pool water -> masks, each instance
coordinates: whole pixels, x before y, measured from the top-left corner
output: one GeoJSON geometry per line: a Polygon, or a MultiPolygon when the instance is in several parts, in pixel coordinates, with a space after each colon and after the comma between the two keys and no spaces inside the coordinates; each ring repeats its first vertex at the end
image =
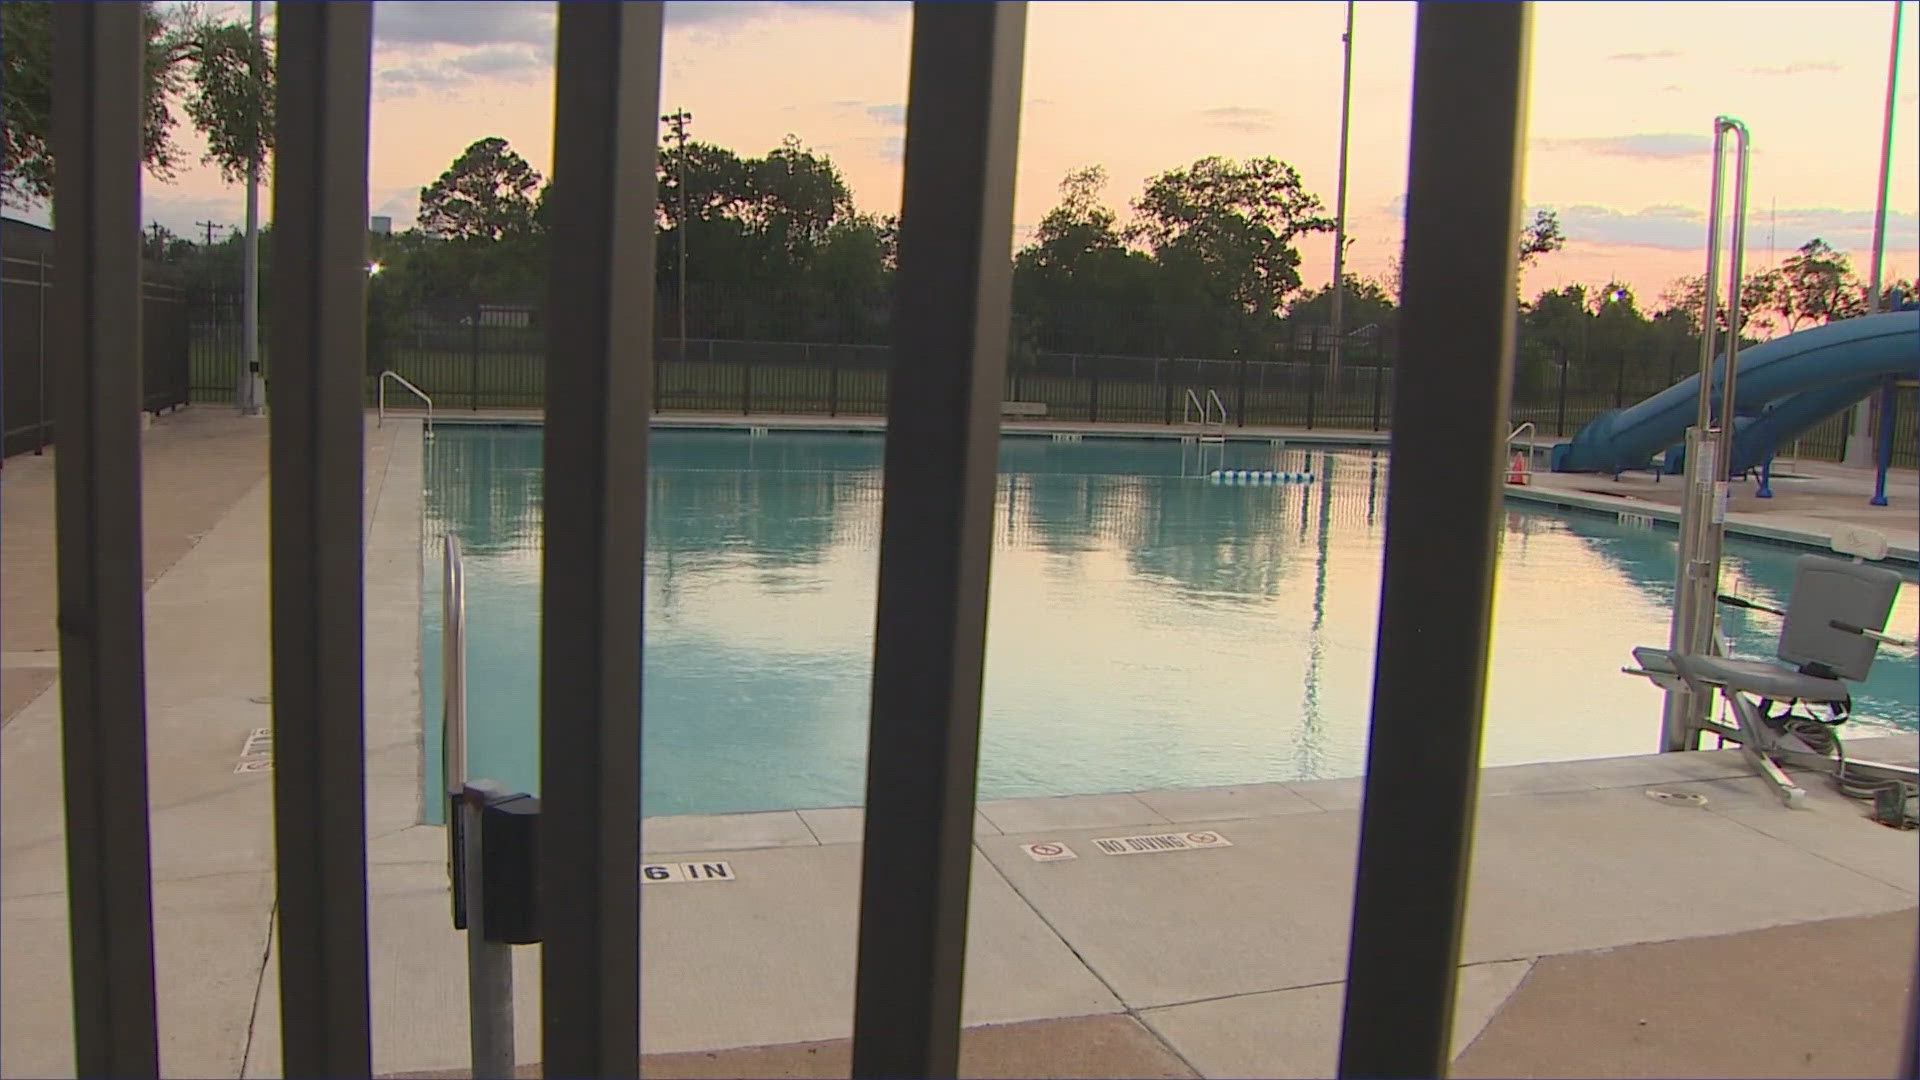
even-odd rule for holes
{"type": "MultiPolygon", "coordinates": [[[[1002,440],[986,658],[979,792],[982,799],[1353,776],[1364,771],[1386,504],[1385,452],[1105,439],[1065,442],[1021,436],[1002,440]],[[1204,478],[1216,467],[1312,471],[1310,484],[1222,487],[1204,478]]],[[[881,497],[879,435],[663,431],[652,435],[643,700],[643,813],[650,816],[852,805],[863,801],[881,497]]],[[[1560,514],[1510,503],[1504,516],[1482,761],[1486,766],[1654,752],[1663,694],[1645,680],[1620,673],[1632,646],[1666,642],[1674,560],[1673,534],[1635,529],[1598,515],[1560,514]]],[[[537,427],[443,425],[429,444],[422,669],[430,776],[439,776],[440,537],[457,532],[467,555],[470,772],[537,793],[541,434],[537,427]]],[[[1915,653],[1884,646],[1847,729],[1859,734],[1914,730],[1920,721],[1915,653]]],[[[1795,549],[1729,541],[1724,589],[1778,606],[1790,590],[1795,549]]],[[[1725,625],[1738,655],[1769,656],[1777,626],[1773,617],[1726,609],[1725,625]]],[[[1920,613],[1909,573],[1891,626],[1911,636],[1920,613]]],[[[1433,611],[1433,632],[1448,632],[1448,612],[1433,611]]]]}

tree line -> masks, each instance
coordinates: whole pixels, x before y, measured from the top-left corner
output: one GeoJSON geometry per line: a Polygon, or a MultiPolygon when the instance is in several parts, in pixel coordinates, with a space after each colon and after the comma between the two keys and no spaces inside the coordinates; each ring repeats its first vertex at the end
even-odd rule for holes
{"type": "MultiPolygon", "coordinates": [[[[1243,160],[1209,156],[1150,177],[1120,215],[1104,197],[1108,176],[1099,164],[1071,170],[1060,183],[1058,201],[1012,257],[1014,359],[1036,352],[1281,360],[1325,355],[1334,285],[1308,289],[1299,276],[1301,242],[1334,231],[1326,206],[1289,164],[1271,156],[1243,160]]],[[[861,210],[831,157],[791,136],[760,156],[701,141],[663,144],[656,174],[657,325],[664,336],[880,344],[888,340],[898,221],[861,210]]],[[[370,236],[370,259],[381,268],[370,287],[376,323],[461,314],[482,303],[539,307],[545,302],[547,180],[502,138],[477,139],[420,190],[417,222],[398,234],[370,236]]],[[[145,166],[156,179],[170,179],[184,163],[175,138],[183,119],[207,141],[204,159],[232,183],[272,155],[273,68],[270,44],[241,23],[193,7],[147,4],[145,166]]],[[[1646,382],[1698,347],[1703,283],[1696,277],[1678,279],[1648,305],[1621,283],[1548,289],[1517,305],[1523,365],[1575,364],[1602,355],[1646,382]]],[[[4,162],[0,195],[10,207],[43,203],[50,193],[51,3],[11,0],[0,7],[4,162]]],[[[1741,335],[1794,330],[1864,312],[1867,293],[1844,253],[1815,238],[1776,268],[1752,272],[1742,284],[1741,335]]],[[[1344,332],[1359,363],[1397,360],[1398,273],[1341,281],[1344,332]]],[[[241,261],[238,229],[217,243],[196,243],[156,225],[147,234],[147,255],[208,292],[238,289],[241,261]]],[[[1523,267],[1561,249],[1565,238],[1552,211],[1541,211],[1515,239],[1523,267]]],[[[262,232],[262,267],[272,265],[272,228],[262,232]]],[[[1886,291],[1912,296],[1912,283],[1898,281],[1886,291]]]]}

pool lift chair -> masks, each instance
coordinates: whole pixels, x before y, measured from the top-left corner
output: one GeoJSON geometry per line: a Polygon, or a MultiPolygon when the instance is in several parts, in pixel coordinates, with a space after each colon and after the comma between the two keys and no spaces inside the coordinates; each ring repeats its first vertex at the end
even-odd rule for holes
{"type": "Polygon", "coordinates": [[[1902,578],[1890,569],[1861,562],[1857,556],[1852,562],[1821,555],[1805,555],[1797,561],[1793,588],[1785,612],[1724,594],[1716,596],[1720,603],[1780,616],[1782,623],[1776,654],[1782,664],[1717,655],[1679,655],[1657,647],[1634,648],[1638,668],[1622,668],[1671,691],[1686,686],[1706,701],[1718,690],[1736,723],[1705,719],[1703,728],[1736,745],[1789,808],[1806,809],[1807,793],[1786,770],[1791,767],[1825,774],[1847,796],[1875,801],[1874,820],[1898,827],[1912,827],[1911,802],[1920,779],[1914,767],[1847,759],[1835,728],[1847,719],[1851,704],[1847,683],[1865,681],[1881,642],[1911,648],[1914,643],[1883,633],[1902,578]]]}

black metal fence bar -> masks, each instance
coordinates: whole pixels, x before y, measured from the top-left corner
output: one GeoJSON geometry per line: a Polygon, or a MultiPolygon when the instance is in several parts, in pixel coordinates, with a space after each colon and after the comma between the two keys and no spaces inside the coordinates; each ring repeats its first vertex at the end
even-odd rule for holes
{"type": "Polygon", "coordinates": [[[158,1066],[147,776],[139,423],[141,384],[139,217],[144,33],[139,5],[75,4],[55,7],[52,142],[59,161],[54,205],[61,224],[52,344],[66,362],[56,365],[58,426],[67,435],[56,461],[57,575],[68,886],[76,1065],[79,1076],[156,1077],[158,1066]]]}
{"type": "Polygon", "coordinates": [[[1339,1069],[1341,1077],[1443,1077],[1450,1065],[1453,1005],[1474,820],[1505,439],[1514,350],[1513,305],[1530,10],[1525,3],[1426,3],[1418,11],[1405,251],[1404,340],[1419,344],[1426,361],[1402,370],[1396,392],[1379,631],[1339,1069]]]}
{"type": "Polygon", "coordinates": [[[999,417],[1010,319],[1012,207],[1026,13],[1024,3],[960,4],[920,2],[914,8],[893,357],[887,430],[852,1060],[854,1077],[949,1077],[957,1075],[999,417]]]}
{"type": "Polygon", "coordinates": [[[652,289],[655,253],[654,219],[663,3],[560,4],[556,90],[551,308],[547,350],[541,720],[542,839],[538,871],[544,942],[542,985],[544,1075],[558,1079],[638,1076],[641,678],[648,422],[653,374],[653,307],[623,300],[652,289]]]}
{"type": "Polygon", "coordinates": [[[371,1075],[364,786],[363,529],[364,444],[361,384],[365,346],[367,181],[372,5],[364,0],[278,4],[278,106],[272,212],[280,244],[271,279],[274,374],[270,452],[270,575],[275,828],[283,1075],[291,1078],[371,1075]]]}

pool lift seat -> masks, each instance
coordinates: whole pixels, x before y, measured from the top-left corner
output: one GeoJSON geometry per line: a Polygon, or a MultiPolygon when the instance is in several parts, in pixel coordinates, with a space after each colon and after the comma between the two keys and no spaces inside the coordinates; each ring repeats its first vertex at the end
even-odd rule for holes
{"type": "Polygon", "coordinates": [[[1876,806],[1876,820],[1899,823],[1920,776],[1914,767],[1846,759],[1834,729],[1846,720],[1852,704],[1847,684],[1865,681],[1881,642],[1911,647],[1913,643],[1883,634],[1902,578],[1886,567],[1810,554],[1796,561],[1794,585],[1785,612],[1722,594],[1719,602],[1782,617],[1776,655],[1782,664],[1716,655],[1684,655],[1645,645],[1632,651],[1639,667],[1622,669],[1672,691],[1687,686],[1706,701],[1717,691],[1731,709],[1735,725],[1707,719],[1703,728],[1736,745],[1789,808],[1806,808],[1806,793],[1786,770],[1790,767],[1826,774],[1848,794],[1893,804],[1876,806]]]}

